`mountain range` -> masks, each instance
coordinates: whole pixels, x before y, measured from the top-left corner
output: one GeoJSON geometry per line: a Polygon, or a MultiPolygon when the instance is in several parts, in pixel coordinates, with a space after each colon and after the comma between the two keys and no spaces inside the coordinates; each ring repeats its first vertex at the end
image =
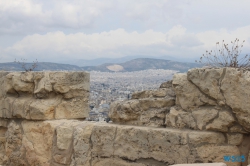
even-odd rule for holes
{"type": "Polygon", "coordinates": [[[187,63],[173,61],[160,59],[144,58],[138,58],[122,63],[106,63],[101,65],[95,66],[90,66],[80,67],[84,70],[89,71],[103,71],[107,72],[111,71],[118,72],[127,72],[144,70],[149,69],[160,69],[173,70],[177,70],[181,72],[185,72],[189,69],[197,67],[202,67],[202,65],[195,63],[191,63],[185,62],[187,63]]]}
{"type": "MultiPolygon", "coordinates": [[[[180,62],[168,60],[161,59],[145,58],[138,58],[136,59],[128,60],[128,61],[120,63],[104,63],[100,65],[86,66],[80,67],[76,65],[65,64],[46,62],[38,62],[37,67],[33,70],[36,71],[48,70],[55,71],[67,70],[72,71],[90,71],[113,72],[127,72],[143,70],[152,69],[160,69],[173,70],[177,70],[181,72],[186,72],[188,69],[197,67],[201,67],[202,65],[196,63],[184,62],[180,62]]],[[[14,62],[11,62],[7,63],[0,63],[0,70],[13,71],[25,71],[22,67],[22,65],[14,62]]],[[[27,68],[33,64],[31,63],[26,63],[27,68]]]]}
{"type": "Polygon", "coordinates": [[[105,63],[122,63],[135,59],[143,58],[158,59],[168,60],[180,62],[191,62],[189,63],[195,62],[196,59],[188,57],[189,58],[184,57],[180,58],[171,56],[153,56],[155,57],[142,55],[137,55],[135,56],[126,56],[118,58],[98,58],[89,60],[85,59],[76,59],[68,60],[70,59],[64,60],[59,60],[57,63],[76,65],[81,67],[88,66],[96,66],[101,65],[105,63]]]}

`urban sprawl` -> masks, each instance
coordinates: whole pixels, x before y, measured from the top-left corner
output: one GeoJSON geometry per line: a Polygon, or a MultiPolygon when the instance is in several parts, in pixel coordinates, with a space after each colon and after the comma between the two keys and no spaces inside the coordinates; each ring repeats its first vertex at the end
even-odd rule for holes
{"type": "Polygon", "coordinates": [[[121,101],[130,99],[133,92],[139,91],[155,89],[159,88],[160,84],[167,81],[172,79],[174,73],[179,72],[172,70],[167,70],[159,69],[155,70],[151,69],[152,70],[147,70],[132,72],[106,72],[90,71],[90,107],[91,111],[90,111],[88,120],[95,121],[104,121],[108,117],[108,113],[110,105],[113,101],[121,100],[121,101]]]}

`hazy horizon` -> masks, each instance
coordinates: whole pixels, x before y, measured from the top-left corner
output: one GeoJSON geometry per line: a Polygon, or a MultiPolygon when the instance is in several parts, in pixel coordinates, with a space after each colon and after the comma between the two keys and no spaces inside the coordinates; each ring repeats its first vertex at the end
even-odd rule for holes
{"type": "Polygon", "coordinates": [[[189,60],[198,59],[207,50],[215,49],[215,43],[224,40],[229,43],[236,38],[246,41],[242,50],[242,54],[250,54],[250,18],[249,11],[250,1],[245,0],[233,1],[186,0],[180,1],[169,0],[147,1],[140,0],[136,1],[128,0],[74,0],[70,1],[64,0],[59,1],[25,0],[21,1],[9,0],[0,0],[0,63],[11,62],[24,58],[31,62],[36,59],[40,62],[52,62],[56,63],[76,61],[82,59],[89,60],[99,58],[118,58],[130,56],[135,57],[141,55],[154,58],[165,56],[170,56],[178,59],[189,60]]]}

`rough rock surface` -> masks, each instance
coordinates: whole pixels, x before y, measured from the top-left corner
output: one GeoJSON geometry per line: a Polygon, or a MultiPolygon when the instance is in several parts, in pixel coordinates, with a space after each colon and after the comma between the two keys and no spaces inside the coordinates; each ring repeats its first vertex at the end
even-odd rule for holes
{"type": "Polygon", "coordinates": [[[89,90],[89,73],[81,72],[10,72],[12,73],[4,72],[0,72],[0,117],[5,118],[16,118],[36,120],[57,119],[64,119],[85,118],[88,116],[89,108],[88,104],[89,90]]]}
{"type": "Polygon", "coordinates": [[[187,75],[182,73],[178,74],[175,74],[173,78],[173,84],[174,90],[176,94],[176,104],[181,106],[184,110],[191,111],[191,110],[200,106],[207,105],[216,105],[216,102],[204,94],[193,84],[187,79],[187,75]]]}
{"type": "MultiPolygon", "coordinates": [[[[111,105],[110,116],[114,123],[144,126],[167,127],[182,129],[188,129],[197,130],[201,132],[206,131],[213,131],[223,133],[226,140],[220,139],[213,142],[215,143],[222,140],[226,142],[226,145],[229,145],[233,153],[236,146],[240,146],[240,153],[245,155],[248,159],[250,141],[244,141],[250,132],[250,106],[248,101],[250,94],[249,83],[250,85],[250,72],[231,68],[209,69],[190,69],[187,74],[179,73],[174,75],[173,80],[162,84],[160,88],[156,90],[137,92],[132,95],[132,100],[120,102],[116,102],[111,105]],[[164,112],[160,112],[160,106],[153,110],[146,107],[148,109],[142,109],[141,101],[150,99],[150,100],[169,99],[175,97],[175,105],[168,105],[164,112]],[[165,119],[162,117],[165,113],[165,119]],[[150,119],[147,121],[144,119],[150,119]],[[153,118],[156,123],[154,123],[153,118]]],[[[206,145],[201,142],[199,149],[203,157],[207,158],[207,162],[218,157],[224,157],[216,153],[217,149],[223,151],[229,147],[221,146],[209,151],[205,149],[211,149],[210,145],[206,145]]],[[[205,133],[206,141],[214,139],[205,133]]],[[[199,137],[193,142],[200,142],[204,138],[199,137]]],[[[154,106],[154,104],[147,101],[146,105],[154,106]]]]}
{"type": "Polygon", "coordinates": [[[247,131],[241,128],[239,124],[237,123],[237,119],[232,115],[231,109],[223,107],[207,106],[202,106],[193,110],[194,111],[186,111],[179,106],[173,106],[175,107],[171,107],[170,111],[166,116],[166,120],[165,122],[166,126],[177,128],[188,128],[196,130],[208,130],[224,132],[237,133],[247,133],[247,131]],[[236,128],[232,131],[229,130],[234,126],[238,126],[240,128],[236,128]]]}
{"type": "Polygon", "coordinates": [[[109,115],[114,123],[96,123],[78,120],[87,117],[88,111],[89,74],[82,72],[36,72],[16,73],[0,72],[0,165],[17,166],[101,166],[105,165],[120,166],[162,166],[187,163],[209,163],[224,162],[224,156],[245,155],[246,162],[225,162],[229,166],[247,166],[250,162],[250,147],[249,108],[248,97],[250,92],[248,87],[250,78],[248,72],[229,68],[222,69],[192,69],[186,74],[176,74],[173,80],[162,84],[160,89],[133,93],[132,100],[112,103],[109,115]],[[66,120],[76,118],[77,120],[66,120]]]}
{"type": "MultiPolygon", "coordinates": [[[[86,122],[74,120],[53,120],[32,122],[24,120],[20,121],[8,120],[7,125],[8,128],[6,141],[8,149],[0,149],[4,151],[5,161],[1,164],[18,166],[25,165],[35,166],[40,165],[47,166],[51,165],[62,166],[66,165],[75,166],[95,166],[110,165],[139,166],[160,165],[158,166],[186,163],[209,162],[223,162],[223,155],[239,155],[240,151],[238,146],[226,144],[227,139],[222,133],[207,131],[201,131],[183,130],[167,128],[157,128],[133,126],[126,126],[113,124],[86,122]]],[[[239,166],[241,163],[226,163],[230,166],[235,165],[239,166]]]]}
{"type": "Polygon", "coordinates": [[[174,90],[176,94],[176,104],[180,106],[184,111],[188,112],[192,112],[193,116],[197,119],[198,127],[200,130],[204,128],[204,125],[206,125],[205,130],[215,130],[225,132],[233,132],[250,133],[250,107],[249,102],[244,102],[249,99],[250,92],[249,85],[250,81],[249,76],[250,76],[250,72],[240,69],[229,68],[209,69],[197,68],[199,69],[192,69],[187,72],[187,74],[176,74],[173,79],[173,84],[174,90]],[[207,111],[201,111],[198,109],[203,109],[209,107],[213,108],[208,110],[212,114],[207,114],[203,120],[203,118],[207,111]],[[220,110],[214,119],[210,116],[213,116],[215,112],[214,110],[220,110]]]}
{"type": "Polygon", "coordinates": [[[250,90],[249,83],[250,85],[250,72],[241,69],[229,68],[221,68],[219,69],[193,69],[188,71],[187,75],[187,79],[194,85],[204,94],[208,97],[212,99],[219,105],[226,105],[230,107],[235,115],[238,121],[246,130],[250,132],[250,102],[246,102],[249,100],[250,90]]]}
{"type": "Polygon", "coordinates": [[[168,98],[150,98],[136,99],[120,102],[121,101],[113,102],[111,105],[109,113],[109,117],[111,117],[113,122],[116,122],[124,124],[140,125],[149,126],[153,126],[157,127],[164,126],[165,119],[166,115],[169,111],[170,107],[174,105],[176,103],[175,102],[174,98],[170,97],[168,98]]]}
{"type": "Polygon", "coordinates": [[[165,82],[161,84],[159,88],[172,88],[172,80],[165,82]]]}
{"type": "Polygon", "coordinates": [[[165,119],[166,115],[169,111],[171,106],[175,105],[175,94],[173,89],[171,85],[171,81],[164,83],[160,86],[161,88],[155,90],[151,90],[138,92],[133,93],[131,100],[119,101],[113,102],[110,107],[109,116],[112,120],[112,121],[117,123],[144,126],[148,126],[161,127],[165,126],[165,119]]]}

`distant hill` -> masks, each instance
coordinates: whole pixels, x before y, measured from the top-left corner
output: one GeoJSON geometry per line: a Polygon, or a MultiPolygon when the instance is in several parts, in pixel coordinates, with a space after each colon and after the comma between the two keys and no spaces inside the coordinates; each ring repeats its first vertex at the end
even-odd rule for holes
{"type": "MultiPolygon", "coordinates": [[[[72,71],[90,71],[113,72],[127,72],[144,70],[151,69],[160,69],[173,70],[177,70],[181,72],[185,72],[189,69],[197,67],[201,67],[201,65],[196,63],[186,63],[167,60],[160,59],[146,58],[138,58],[136,59],[130,60],[126,62],[120,63],[105,63],[101,65],[95,66],[89,66],[81,67],[74,65],[64,64],[45,62],[38,62],[38,67],[33,71],[40,71],[44,70],[57,71],[65,70],[72,71]]],[[[20,64],[12,62],[8,63],[0,63],[0,70],[13,71],[24,71],[21,66],[20,64]]],[[[27,63],[27,67],[32,65],[32,63],[27,63]]]]}
{"type": "MultiPolygon", "coordinates": [[[[62,64],[46,62],[38,62],[37,65],[38,65],[36,69],[33,71],[38,71],[47,70],[54,71],[67,70],[78,71],[83,69],[79,67],[80,66],[66,64],[62,64]]],[[[0,70],[11,71],[24,71],[24,70],[20,64],[13,62],[9,62],[11,63],[0,63],[0,70]]],[[[33,64],[34,63],[26,63],[27,68],[33,64]]]]}
{"type": "Polygon", "coordinates": [[[192,58],[189,58],[185,57],[179,58],[172,56],[166,56],[168,55],[162,56],[153,56],[139,55],[136,55],[132,56],[127,56],[116,58],[98,58],[89,60],[85,59],[72,59],[63,60],[63,59],[58,61],[57,63],[69,64],[78,66],[82,67],[89,66],[96,66],[101,65],[105,63],[122,63],[135,59],[142,58],[159,59],[175,61],[182,62],[195,62],[196,59],[192,58]]]}
{"type": "Polygon", "coordinates": [[[95,66],[90,66],[80,67],[84,70],[89,71],[95,70],[93,71],[100,71],[105,72],[114,71],[127,72],[143,70],[152,69],[160,69],[173,70],[177,70],[181,72],[185,72],[190,69],[193,68],[198,67],[202,67],[202,65],[195,63],[188,63],[178,62],[167,60],[160,59],[144,58],[138,58],[126,62],[117,64],[118,63],[106,63],[101,65],[95,66]]]}

